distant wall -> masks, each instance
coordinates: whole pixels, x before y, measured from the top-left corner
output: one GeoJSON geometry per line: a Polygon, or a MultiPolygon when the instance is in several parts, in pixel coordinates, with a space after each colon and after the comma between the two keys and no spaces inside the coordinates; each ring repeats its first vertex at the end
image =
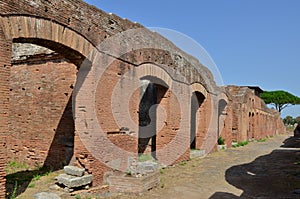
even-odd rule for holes
{"type": "Polygon", "coordinates": [[[284,131],[283,124],[280,118],[280,114],[278,112],[268,108],[261,98],[259,96],[255,95],[255,91],[247,87],[229,86],[225,89],[232,95],[233,99],[232,107],[233,109],[232,134],[232,140],[235,142],[256,139],[260,139],[269,136],[273,136],[279,133],[283,133],[284,131]]]}

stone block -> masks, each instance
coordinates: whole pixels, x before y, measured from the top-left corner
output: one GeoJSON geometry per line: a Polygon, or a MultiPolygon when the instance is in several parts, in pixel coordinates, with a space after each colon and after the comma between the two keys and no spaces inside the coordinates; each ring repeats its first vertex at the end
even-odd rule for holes
{"type": "Polygon", "coordinates": [[[191,150],[190,153],[190,157],[191,159],[203,157],[205,156],[205,150],[191,150]]]}
{"type": "Polygon", "coordinates": [[[38,193],[34,195],[34,198],[37,199],[61,199],[57,194],[53,193],[45,192],[40,192],[42,193],[38,193]]]}
{"type": "Polygon", "coordinates": [[[147,161],[145,162],[138,162],[137,165],[137,173],[141,173],[141,174],[153,172],[157,170],[158,170],[158,163],[154,162],[147,161]]]}
{"type": "Polygon", "coordinates": [[[219,151],[227,149],[227,145],[218,145],[217,147],[217,151],[219,151]]]}
{"type": "Polygon", "coordinates": [[[139,177],[129,176],[110,176],[108,177],[109,189],[111,193],[142,193],[153,188],[154,187],[158,186],[160,182],[160,173],[157,171],[150,174],[143,176],[139,177]]]}
{"type": "Polygon", "coordinates": [[[84,175],[84,169],[73,166],[65,166],[64,168],[64,172],[69,175],[76,176],[80,177],[84,175]]]}
{"type": "Polygon", "coordinates": [[[62,174],[57,177],[56,178],[58,183],[63,185],[69,188],[75,188],[87,185],[91,183],[92,181],[92,175],[86,175],[81,177],[77,177],[66,174],[62,174]]]}

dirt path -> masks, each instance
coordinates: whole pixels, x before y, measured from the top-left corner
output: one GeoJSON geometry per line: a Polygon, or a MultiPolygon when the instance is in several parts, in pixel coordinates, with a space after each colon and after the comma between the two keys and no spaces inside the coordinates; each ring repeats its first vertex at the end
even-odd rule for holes
{"type": "Polygon", "coordinates": [[[291,136],[288,135],[280,135],[263,142],[252,142],[243,147],[228,149],[224,151],[213,153],[201,159],[195,159],[190,161],[185,165],[178,165],[174,167],[165,169],[161,179],[161,187],[155,189],[141,196],[121,196],[116,198],[141,198],[145,199],[160,198],[174,198],[179,199],[183,198],[208,199],[213,199],[228,198],[228,199],[241,198],[300,198],[299,194],[294,193],[295,189],[300,189],[300,153],[299,148],[299,143],[294,140],[290,140],[282,147],[284,141],[291,136]]]}
{"type": "MultiPolygon", "coordinates": [[[[179,199],[183,198],[196,199],[218,199],[226,198],[230,199],[241,198],[300,198],[300,194],[295,190],[300,189],[300,140],[288,139],[290,135],[280,135],[263,142],[252,142],[243,147],[227,149],[228,150],[213,153],[201,159],[194,159],[183,164],[161,170],[161,185],[158,187],[140,196],[126,195],[115,196],[110,198],[120,198],[124,199],[141,198],[146,199],[161,198],[165,199],[174,198],[179,199]]],[[[25,191],[20,198],[25,198],[29,197],[25,191]]],[[[103,196],[95,196],[86,198],[103,198],[103,196]]],[[[61,198],[70,198],[65,195],[61,198]]]]}

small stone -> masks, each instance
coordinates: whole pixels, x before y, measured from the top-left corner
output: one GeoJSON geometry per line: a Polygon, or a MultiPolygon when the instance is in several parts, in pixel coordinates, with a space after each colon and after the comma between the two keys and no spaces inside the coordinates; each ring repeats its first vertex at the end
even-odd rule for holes
{"type": "Polygon", "coordinates": [[[54,190],[59,190],[61,188],[57,185],[51,185],[49,188],[49,189],[54,190]]]}
{"type": "Polygon", "coordinates": [[[76,176],[80,177],[84,175],[84,169],[73,166],[65,166],[64,168],[64,172],[69,175],[76,176]]]}
{"type": "Polygon", "coordinates": [[[61,199],[57,194],[53,193],[45,192],[40,192],[42,193],[38,193],[34,195],[34,198],[37,199],[61,199]]]}

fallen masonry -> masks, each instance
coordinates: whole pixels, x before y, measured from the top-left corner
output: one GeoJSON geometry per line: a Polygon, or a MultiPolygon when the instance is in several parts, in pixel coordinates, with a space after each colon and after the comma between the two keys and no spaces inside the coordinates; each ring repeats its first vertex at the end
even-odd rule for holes
{"type": "Polygon", "coordinates": [[[77,176],[80,177],[84,175],[84,169],[73,166],[65,166],[64,168],[64,172],[69,175],[73,176],[77,176]]]}
{"type": "Polygon", "coordinates": [[[71,192],[72,191],[76,188],[76,189],[81,188],[85,188],[85,187],[90,185],[92,182],[93,175],[90,174],[84,175],[84,169],[79,168],[72,166],[65,166],[64,169],[65,173],[60,175],[56,177],[57,182],[59,185],[63,185],[66,189],[67,190],[71,192]]]}

